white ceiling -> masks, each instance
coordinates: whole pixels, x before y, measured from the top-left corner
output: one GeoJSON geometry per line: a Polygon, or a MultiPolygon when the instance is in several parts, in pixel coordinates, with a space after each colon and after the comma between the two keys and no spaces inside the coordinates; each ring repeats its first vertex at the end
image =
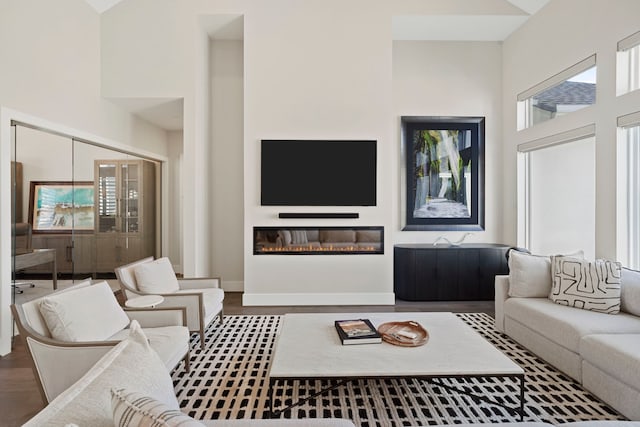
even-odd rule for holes
{"type": "MultiPolygon", "coordinates": [[[[392,22],[393,40],[478,41],[503,41],[529,18],[547,4],[551,0],[506,0],[505,5],[510,4],[510,13],[497,14],[490,10],[485,14],[447,15],[408,15],[394,16],[392,22]]],[[[130,98],[109,99],[130,112],[164,129],[171,131],[183,129],[183,99],[157,98],[148,99],[130,98]]],[[[243,39],[243,24],[241,15],[212,15],[201,18],[201,26],[215,39],[243,39]]],[[[123,0],[86,0],[98,13],[102,13],[113,7],[123,0]]],[[[466,0],[472,2],[477,0],[466,0]]]]}

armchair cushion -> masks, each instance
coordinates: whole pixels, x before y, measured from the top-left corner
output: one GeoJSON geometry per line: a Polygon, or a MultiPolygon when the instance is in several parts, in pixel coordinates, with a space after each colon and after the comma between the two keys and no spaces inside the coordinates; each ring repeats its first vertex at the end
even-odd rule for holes
{"type": "Polygon", "coordinates": [[[127,327],[130,321],[128,317],[117,301],[108,283],[103,281],[94,285],[83,287],[72,292],[62,292],[42,299],[39,306],[40,312],[53,338],[58,340],[70,342],[89,341],[103,341],[127,327]]]}
{"type": "MultiPolygon", "coordinates": [[[[149,344],[158,354],[165,364],[167,371],[171,371],[183,358],[189,348],[189,333],[187,327],[177,326],[167,326],[163,327],[143,328],[144,333],[148,339],[149,344]]],[[[120,341],[127,338],[129,331],[127,328],[109,337],[109,340],[120,341]]]]}
{"type": "Polygon", "coordinates": [[[144,263],[137,266],[134,271],[138,290],[142,292],[151,294],[156,293],[160,294],[167,293],[172,293],[179,290],[179,284],[176,276],[170,261],[166,256],[153,261],[144,263]]]}

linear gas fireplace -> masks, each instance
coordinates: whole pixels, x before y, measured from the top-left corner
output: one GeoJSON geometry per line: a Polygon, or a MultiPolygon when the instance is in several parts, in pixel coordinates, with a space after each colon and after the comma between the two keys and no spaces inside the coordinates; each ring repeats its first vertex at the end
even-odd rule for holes
{"type": "Polygon", "coordinates": [[[253,235],[254,247],[254,255],[342,255],[365,254],[384,254],[384,227],[254,227],[253,235]]]}

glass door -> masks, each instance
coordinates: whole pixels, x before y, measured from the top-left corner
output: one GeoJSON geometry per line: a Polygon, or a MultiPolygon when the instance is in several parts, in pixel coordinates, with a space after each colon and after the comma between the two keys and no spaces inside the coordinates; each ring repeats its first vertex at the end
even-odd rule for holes
{"type": "Polygon", "coordinates": [[[120,170],[121,179],[120,208],[120,217],[122,218],[121,231],[128,233],[137,233],[139,230],[139,208],[138,204],[139,200],[139,181],[139,167],[138,163],[127,163],[121,163],[120,170]]]}

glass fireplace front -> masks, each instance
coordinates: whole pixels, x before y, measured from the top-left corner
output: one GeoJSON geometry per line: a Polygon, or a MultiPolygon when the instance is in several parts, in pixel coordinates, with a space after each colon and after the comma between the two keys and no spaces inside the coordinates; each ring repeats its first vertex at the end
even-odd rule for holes
{"type": "Polygon", "coordinates": [[[384,254],[384,227],[374,227],[254,227],[253,237],[254,245],[254,255],[341,255],[364,254],[384,254]]]}

